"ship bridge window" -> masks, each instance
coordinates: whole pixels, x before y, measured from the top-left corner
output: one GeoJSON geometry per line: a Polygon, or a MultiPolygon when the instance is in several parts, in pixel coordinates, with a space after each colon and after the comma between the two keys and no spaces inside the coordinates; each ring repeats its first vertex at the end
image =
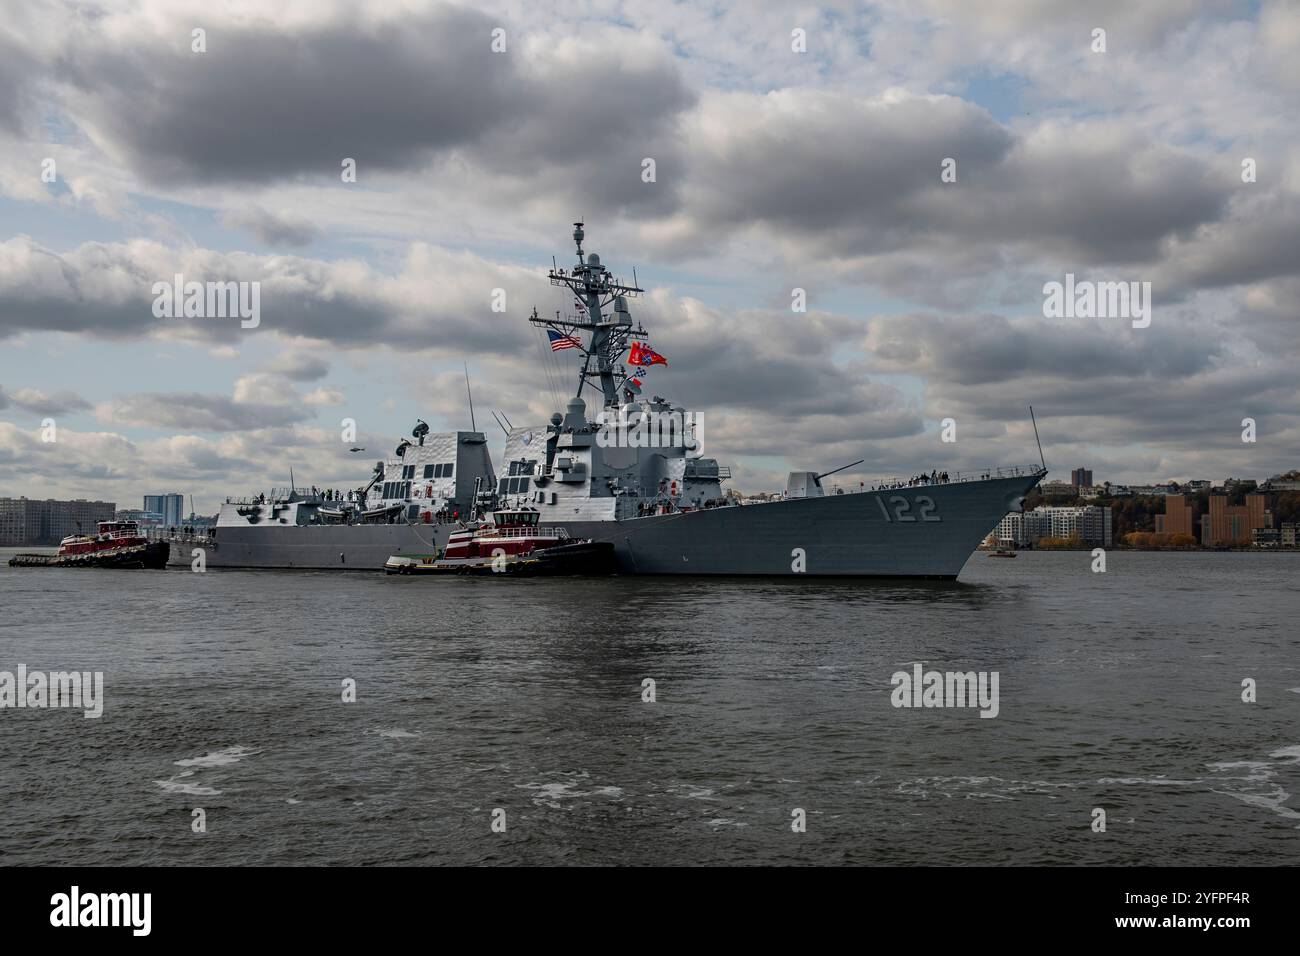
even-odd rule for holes
{"type": "Polygon", "coordinates": [[[420,507],[418,504],[413,504],[409,506],[407,514],[409,519],[419,519],[420,507]]]}
{"type": "Polygon", "coordinates": [[[414,478],[416,465],[408,465],[403,467],[402,476],[403,479],[410,479],[414,478]]]}
{"type": "Polygon", "coordinates": [[[423,479],[429,479],[435,477],[435,473],[434,470],[436,466],[432,464],[428,464],[424,466],[423,473],[423,479]]]}
{"type": "Polygon", "coordinates": [[[531,475],[535,472],[536,460],[527,460],[521,459],[510,462],[509,466],[508,475],[515,476],[531,475]]]}

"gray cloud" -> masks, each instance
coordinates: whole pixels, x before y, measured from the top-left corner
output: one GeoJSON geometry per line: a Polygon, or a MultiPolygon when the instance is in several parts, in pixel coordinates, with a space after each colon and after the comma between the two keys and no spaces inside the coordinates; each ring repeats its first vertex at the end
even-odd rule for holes
{"type": "Polygon", "coordinates": [[[30,388],[22,388],[9,393],[0,385],[0,410],[12,406],[39,415],[58,415],[91,409],[91,404],[74,392],[67,390],[59,390],[48,394],[38,389],[30,388]]]}
{"type": "Polygon", "coordinates": [[[792,258],[850,261],[876,281],[892,279],[880,265],[908,250],[922,252],[949,281],[965,259],[977,274],[996,264],[999,249],[1016,248],[1078,264],[1159,260],[1163,243],[1219,219],[1229,201],[1231,180],[1188,153],[1177,151],[1131,129],[1103,122],[1043,126],[1029,135],[1012,133],[977,106],[953,97],[924,97],[893,93],[871,99],[847,93],[788,90],[762,97],[738,93],[711,98],[693,121],[690,161],[676,237],[687,237],[691,248],[705,248],[723,234],[762,225],[792,258]],[[941,182],[941,163],[948,158],[956,160],[957,182],[941,182]]]}
{"type": "Polygon", "coordinates": [[[870,345],[877,369],[923,375],[928,379],[960,385],[1003,384],[1011,377],[1052,376],[1075,381],[1122,375],[1139,381],[1177,379],[1209,370],[1227,351],[1211,328],[1168,321],[1168,315],[1147,329],[1133,329],[1129,319],[1087,319],[1070,321],[1036,318],[1012,320],[1000,315],[953,316],[905,315],[877,318],[871,322],[870,345]]]}
{"type": "Polygon", "coordinates": [[[300,350],[283,352],[265,366],[265,371],[299,382],[309,382],[323,378],[328,374],[329,364],[324,359],[300,350]]]}
{"type": "Polygon", "coordinates": [[[412,246],[397,274],[386,274],[355,261],[328,261],[288,256],[260,256],[193,248],[175,249],[142,239],[127,243],[88,243],[61,254],[22,236],[0,243],[0,336],[28,330],[79,332],[107,338],[153,335],[232,343],[250,335],[300,336],[350,347],[374,345],[447,351],[457,356],[506,346],[522,350],[532,345],[523,315],[534,302],[548,302],[555,298],[542,273],[422,245],[412,246]],[[260,283],[260,326],[245,330],[237,318],[158,318],[153,315],[154,283],[171,283],[178,272],[188,281],[255,281],[260,283]],[[508,314],[491,312],[493,289],[504,288],[513,310],[508,314]]]}
{"type": "Polygon", "coordinates": [[[272,246],[303,247],[311,244],[320,234],[320,229],[307,220],[291,214],[275,214],[257,206],[247,206],[222,215],[222,222],[227,228],[242,229],[250,233],[262,242],[272,246]]]}
{"type": "Polygon", "coordinates": [[[267,23],[215,23],[207,28],[207,53],[191,53],[188,27],[169,17],[175,32],[169,37],[143,33],[110,40],[95,30],[76,35],[55,65],[56,73],[76,91],[68,103],[83,123],[130,157],[132,165],[148,177],[169,181],[225,182],[291,178],[300,175],[338,178],[343,157],[356,158],[360,170],[405,168],[423,162],[431,152],[469,142],[520,111],[516,59],[489,50],[494,21],[479,12],[447,5],[384,22],[359,23],[356,17],[322,17],[319,26],[270,30],[267,23]]]}
{"type": "Polygon", "coordinates": [[[226,397],[197,393],[170,392],[118,396],[96,407],[97,417],[105,423],[123,427],[175,429],[213,432],[250,431],[292,424],[312,417],[310,413],[290,404],[238,402],[226,397]]]}

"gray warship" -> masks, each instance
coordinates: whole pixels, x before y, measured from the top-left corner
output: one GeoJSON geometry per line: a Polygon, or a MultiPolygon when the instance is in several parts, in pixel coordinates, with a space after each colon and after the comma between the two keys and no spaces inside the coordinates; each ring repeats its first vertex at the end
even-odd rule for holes
{"type": "Polygon", "coordinates": [[[594,253],[583,252],[584,224],[575,222],[576,263],[567,268],[552,265],[548,279],[574,296],[576,312],[543,319],[534,309],[528,320],[581,353],[575,396],[545,424],[507,428],[503,463],[494,474],[485,435],[477,430],[432,434],[422,422],[388,459],[377,462],[369,482],[339,502],[291,487],[256,499],[227,501],[208,536],[173,536],[171,563],[191,566],[201,557],[206,567],[381,570],[391,556],[441,552],[450,534],[495,508],[534,509],[543,524],[564,530],[570,537],[612,543],[620,574],[733,575],[954,579],[986,536],[1007,513],[1022,510],[1024,498],[1047,472],[1044,466],[993,468],[971,474],[942,474],[831,487],[824,479],[862,462],[829,471],[791,471],[782,495],[750,502],[724,489],[731,470],[702,454],[702,425],[697,415],[657,395],[646,397],[636,360],[649,353],[647,331],[631,318],[630,304],[645,290],[616,278],[594,253]]]}

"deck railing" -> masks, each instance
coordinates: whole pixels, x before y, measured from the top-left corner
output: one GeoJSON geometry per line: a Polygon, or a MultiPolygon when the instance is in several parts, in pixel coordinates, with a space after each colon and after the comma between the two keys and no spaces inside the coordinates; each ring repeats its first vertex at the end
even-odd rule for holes
{"type": "MultiPolygon", "coordinates": [[[[946,479],[931,478],[929,473],[912,477],[895,477],[868,479],[859,479],[858,483],[843,487],[843,493],[868,492],[930,486],[1017,477],[1029,477],[1047,472],[1040,466],[1016,466],[996,466],[972,470],[948,472],[946,479]]],[[[841,487],[838,483],[828,483],[832,493],[841,487]]]]}

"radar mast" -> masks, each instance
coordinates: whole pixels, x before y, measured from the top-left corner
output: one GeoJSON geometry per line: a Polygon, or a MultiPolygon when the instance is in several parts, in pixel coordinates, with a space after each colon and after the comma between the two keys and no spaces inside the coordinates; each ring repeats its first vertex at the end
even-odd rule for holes
{"type": "Polygon", "coordinates": [[[534,324],[573,337],[584,356],[577,392],[579,398],[589,380],[599,381],[604,407],[618,406],[620,388],[624,387],[629,377],[619,360],[633,335],[644,336],[648,334],[639,324],[634,328],[625,299],[639,296],[644,290],[633,284],[627,284],[613,276],[595,253],[585,254],[581,245],[585,236],[582,222],[575,222],[573,234],[577,252],[577,264],[567,271],[561,267],[554,267],[547,273],[552,285],[565,288],[573,293],[578,314],[564,317],[559,313],[552,319],[539,317],[535,309],[529,321],[534,324]],[[589,334],[584,345],[580,331],[589,334]]]}

